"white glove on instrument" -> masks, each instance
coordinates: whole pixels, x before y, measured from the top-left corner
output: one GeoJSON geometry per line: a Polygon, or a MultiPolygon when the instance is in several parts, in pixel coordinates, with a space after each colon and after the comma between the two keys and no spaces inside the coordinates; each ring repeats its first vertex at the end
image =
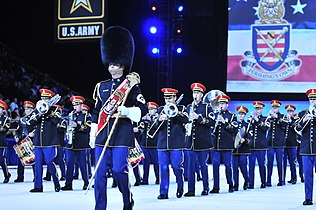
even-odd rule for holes
{"type": "Polygon", "coordinates": [[[133,121],[135,122],[139,122],[141,118],[141,111],[139,107],[131,107],[119,106],[117,111],[121,113],[119,114],[127,117],[133,121]]]}
{"type": "Polygon", "coordinates": [[[92,149],[95,148],[95,144],[96,136],[98,128],[98,124],[96,123],[91,123],[90,135],[90,139],[89,144],[92,149]]]}

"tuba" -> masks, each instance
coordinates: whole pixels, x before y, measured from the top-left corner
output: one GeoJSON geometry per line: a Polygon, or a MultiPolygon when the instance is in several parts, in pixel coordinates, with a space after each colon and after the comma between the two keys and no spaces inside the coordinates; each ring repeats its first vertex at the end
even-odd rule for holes
{"type": "MultiPolygon", "coordinates": [[[[215,113],[219,113],[220,116],[221,112],[221,108],[217,99],[216,99],[218,95],[226,95],[225,93],[219,90],[210,90],[203,98],[203,102],[207,103],[208,105],[209,103],[213,110],[213,113],[209,113],[213,115],[212,117],[214,120],[215,116],[215,113]]],[[[219,123],[217,119],[216,120],[214,127],[212,131],[212,135],[214,135],[214,133],[219,123]]]]}
{"type": "Polygon", "coordinates": [[[217,89],[213,90],[212,90],[207,93],[203,98],[203,102],[207,103],[208,105],[209,103],[212,108],[213,108],[214,112],[216,112],[220,111],[219,108],[219,103],[217,99],[215,98],[219,95],[226,95],[225,93],[219,90],[215,90],[217,89]]]}

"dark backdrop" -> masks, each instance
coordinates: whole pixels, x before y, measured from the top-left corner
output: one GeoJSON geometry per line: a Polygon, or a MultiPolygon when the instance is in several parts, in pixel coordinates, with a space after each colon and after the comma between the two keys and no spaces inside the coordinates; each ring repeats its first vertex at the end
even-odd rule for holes
{"type": "MultiPolygon", "coordinates": [[[[54,1],[32,0],[25,1],[11,0],[6,2],[7,6],[1,7],[1,37],[0,41],[12,48],[19,59],[28,65],[33,67],[39,71],[50,74],[53,78],[88,98],[92,98],[92,92],[96,83],[111,77],[101,63],[99,45],[99,40],[56,43],[54,38],[55,30],[54,19],[54,1]],[[5,15],[5,11],[10,11],[11,15],[5,15]]],[[[183,101],[184,105],[191,102],[190,84],[194,82],[201,82],[206,86],[208,91],[214,89],[219,89],[225,92],[226,82],[227,23],[227,0],[185,0],[184,27],[184,53],[179,56],[174,56],[173,67],[172,86],[185,95],[183,101]]],[[[147,0],[108,0],[107,9],[107,25],[121,25],[129,29],[134,36],[136,49],[133,70],[141,74],[141,88],[147,101],[161,101],[161,94],[157,95],[157,88],[162,89],[157,84],[157,58],[150,55],[147,51],[147,42],[143,30],[143,23],[150,15],[147,0]]],[[[293,98],[292,94],[275,95],[271,94],[242,94],[230,93],[232,100],[255,100],[272,99],[277,96],[281,100],[291,99],[305,99],[304,94],[297,95],[293,98]]]]}

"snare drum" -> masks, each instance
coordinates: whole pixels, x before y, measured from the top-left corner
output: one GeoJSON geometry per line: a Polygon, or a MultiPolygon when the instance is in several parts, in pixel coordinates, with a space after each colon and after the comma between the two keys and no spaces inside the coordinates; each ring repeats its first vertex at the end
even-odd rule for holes
{"type": "Polygon", "coordinates": [[[15,150],[15,151],[19,158],[21,162],[24,166],[29,165],[33,165],[35,162],[35,158],[34,147],[32,142],[30,138],[28,136],[21,141],[17,143],[17,144],[13,146],[15,150]]]}
{"type": "Polygon", "coordinates": [[[135,140],[135,147],[130,149],[129,150],[128,159],[128,163],[129,163],[131,167],[136,167],[140,162],[142,160],[145,158],[144,154],[141,148],[136,139],[135,140]]]}

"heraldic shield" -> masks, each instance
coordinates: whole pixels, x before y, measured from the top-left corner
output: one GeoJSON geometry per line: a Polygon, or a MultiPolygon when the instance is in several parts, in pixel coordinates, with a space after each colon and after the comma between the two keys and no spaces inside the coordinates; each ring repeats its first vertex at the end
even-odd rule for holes
{"type": "Polygon", "coordinates": [[[268,71],[272,71],[275,70],[283,64],[285,59],[288,54],[290,46],[289,47],[290,33],[291,28],[289,24],[274,24],[272,25],[252,25],[252,49],[256,60],[259,65],[264,69],[268,71]]]}

